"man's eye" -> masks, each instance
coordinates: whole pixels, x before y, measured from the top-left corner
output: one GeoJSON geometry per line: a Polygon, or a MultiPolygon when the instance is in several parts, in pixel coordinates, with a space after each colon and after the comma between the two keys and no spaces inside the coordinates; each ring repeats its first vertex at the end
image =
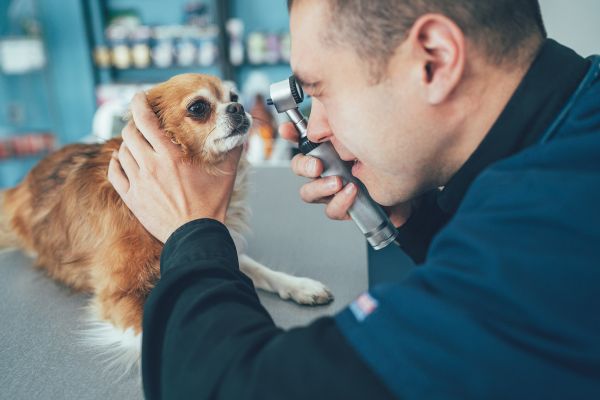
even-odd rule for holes
{"type": "Polygon", "coordinates": [[[199,100],[194,102],[189,106],[188,107],[188,112],[194,117],[198,118],[202,118],[206,117],[208,113],[209,113],[211,108],[209,103],[207,101],[203,100],[199,100]]]}
{"type": "Polygon", "coordinates": [[[232,92],[230,96],[232,102],[238,102],[239,98],[239,96],[235,93],[232,92]]]}

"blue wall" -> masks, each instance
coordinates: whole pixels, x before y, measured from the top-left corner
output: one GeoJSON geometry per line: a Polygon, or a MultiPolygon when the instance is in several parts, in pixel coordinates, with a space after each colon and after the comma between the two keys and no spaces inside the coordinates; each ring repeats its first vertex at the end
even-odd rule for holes
{"type": "MultiPolygon", "coordinates": [[[[40,90],[45,84],[44,73],[39,72],[21,76],[7,76],[0,74],[0,135],[3,137],[16,132],[39,129],[47,129],[50,125],[50,114],[46,106],[48,98],[46,90],[40,90]],[[19,108],[23,109],[22,118],[19,122],[12,123],[9,115],[11,108],[19,108]]],[[[10,0],[0,0],[0,36],[4,36],[17,33],[9,31],[9,25],[7,11],[10,0]]]]}
{"type": "MultiPolygon", "coordinates": [[[[230,0],[232,17],[244,19],[246,32],[260,31],[267,32],[285,32],[289,31],[289,20],[286,0],[256,0],[252,1],[240,0],[230,0]]],[[[257,70],[266,73],[270,81],[275,82],[285,79],[290,75],[291,71],[289,65],[283,65],[263,66],[257,67],[245,65],[238,68],[237,72],[238,84],[243,85],[250,73],[257,70]]]]}
{"type": "MultiPolygon", "coordinates": [[[[141,17],[144,23],[150,25],[165,25],[182,23],[182,18],[184,7],[191,0],[173,0],[169,1],[159,0],[109,0],[105,2],[111,10],[119,10],[134,9],[141,17]]],[[[210,12],[214,12],[214,1],[224,1],[222,0],[205,1],[211,8],[210,12]]]]}
{"type": "MultiPolygon", "coordinates": [[[[45,130],[55,132],[61,145],[74,142],[89,134],[95,106],[95,99],[92,66],[85,31],[81,0],[38,0],[38,14],[43,30],[43,36],[47,52],[48,66],[44,71],[18,76],[10,76],[0,75],[0,135],[4,137],[34,130],[45,130]],[[24,115],[22,122],[14,122],[8,117],[11,107],[22,108],[24,115]]],[[[5,160],[0,161],[0,187],[11,186],[18,182],[35,163],[38,159],[34,157],[5,160]]],[[[0,0],[0,35],[7,35],[7,11],[10,0],[0,0]]]]}
{"type": "MultiPolygon", "coordinates": [[[[20,132],[33,129],[50,129],[58,135],[62,143],[73,142],[88,134],[95,109],[95,101],[93,75],[89,48],[87,43],[82,9],[80,0],[63,0],[59,3],[52,0],[38,0],[39,16],[43,27],[44,39],[47,51],[48,65],[45,71],[19,76],[0,76],[0,129],[20,132]],[[23,107],[26,116],[24,124],[13,124],[8,119],[7,111],[11,103],[23,107]]],[[[0,0],[0,22],[5,26],[8,0],[0,0]]]]}
{"type": "Polygon", "coordinates": [[[86,36],[86,30],[81,0],[62,0],[58,3],[54,0],[39,0],[40,8],[43,25],[45,29],[45,39],[49,53],[50,81],[52,85],[54,103],[57,113],[57,126],[56,130],[63,144],[76,141],[90,133],[92,120],[95,109],[95,94],[91,54],[86,36]]]}
{"type": "Polygon", "coordinates": [[[247,31],[258,31],[262,30],[281,31],[289,31],[289,24],[286,0],[231,0],[231,11],[234,17],[241,18],[244,20],[247,31]]]}

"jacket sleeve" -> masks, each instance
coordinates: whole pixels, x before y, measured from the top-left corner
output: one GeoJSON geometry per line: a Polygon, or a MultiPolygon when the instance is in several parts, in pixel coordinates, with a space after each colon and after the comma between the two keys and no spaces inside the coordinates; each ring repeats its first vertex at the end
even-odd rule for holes
{"type": "Polygon", "coordinates": [[[143,386],[147,399],[187,398],[210,399],[292,399],[322,398],[335,399],[371,398],[382,399],[391,398],[389,392],[360,359],[341,334],[332,318],[322,318],[306,327],[285,331],[276,327],[268,313],[260,303],[251,281],[239,271],[236,249],[225,226],[216,221],[204,219],[188,223],[175,232],[166,243],[161,258],[161,279],[147,300],[144,315],[142,354],[143,386]]]}

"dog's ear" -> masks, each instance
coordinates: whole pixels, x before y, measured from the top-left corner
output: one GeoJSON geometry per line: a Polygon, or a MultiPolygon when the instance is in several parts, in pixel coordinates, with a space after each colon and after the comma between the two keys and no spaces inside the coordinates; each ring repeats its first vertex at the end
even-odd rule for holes
{"type": "Polygon", "coordinates": [[[147,96],[148,102],[150,106],[159,120],[159,125],[161,129],[165,129],[165,115],[168,104],[166,104],[166,100],[162,96],[155,93],[157,91],[148,91],[147,96]]]}
{"type": "Polygon", "coordinates": [[[179,140],[178,137],[175,132],[172,131],[168,129],[163,129],[164,134],[168,137],[171,142],[179,146],[184,154],[189,154],[189,149],[187,145],[179,140]]]}
{"type": "Polygon", "coordinates": [[[170,138],[171,142],[178,145],[182,145],[181,143],[178,139],[174,133],[169,131],[170,132],[166,132],[167,136],[170,138]]]}

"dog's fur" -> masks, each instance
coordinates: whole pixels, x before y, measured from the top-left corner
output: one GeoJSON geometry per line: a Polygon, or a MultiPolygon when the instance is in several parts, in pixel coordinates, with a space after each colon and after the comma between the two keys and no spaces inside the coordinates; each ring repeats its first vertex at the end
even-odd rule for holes
{"type": "MultiPolygon", "coordinates": [[[[45,158],[31,171],[20,185],[3,193],[0,223],[0,245],[17,246],[37,257],[36,265],[45,270],[50,277],[76,290],[92,293],[90,306],[92,323],[88,342],[115,348],[114,357],[132,366],[139,356],[143,304],[160,277],[159,258],[163,245],[146,231],[123,202],[107,179],[107,171],[112,152],[120,148],[121,139],[114,139],[102,144],[76,144],[67,146],[45,158]]],[[[189,161],[212,173],[220,173],[215,166],[228,151],[244,143],[251,119],[239,106],[236,113],[226,107],[236,104],[235,94],[217,78],[196,74],[186,74],[177,76],[147,92],[148,101],[158,117],[163,130],[173,142],[179,144],[189,161]],[[199,101],[210,111],[201,115],[192,113],[189,106],[199,101]]],[[[240,267],[253,281],[256,287],[277,293],[283,298],[291,298],[302,304],[322,304],[331,301],[332,295],[321,283],[305,278],[298,278],[270,270],[244,254],[245,243],[242,235],[246,229],[248,213],[245,203],[248,163],[242,158],[225,223],[233,236],[239,255],[240,267]]]]}

